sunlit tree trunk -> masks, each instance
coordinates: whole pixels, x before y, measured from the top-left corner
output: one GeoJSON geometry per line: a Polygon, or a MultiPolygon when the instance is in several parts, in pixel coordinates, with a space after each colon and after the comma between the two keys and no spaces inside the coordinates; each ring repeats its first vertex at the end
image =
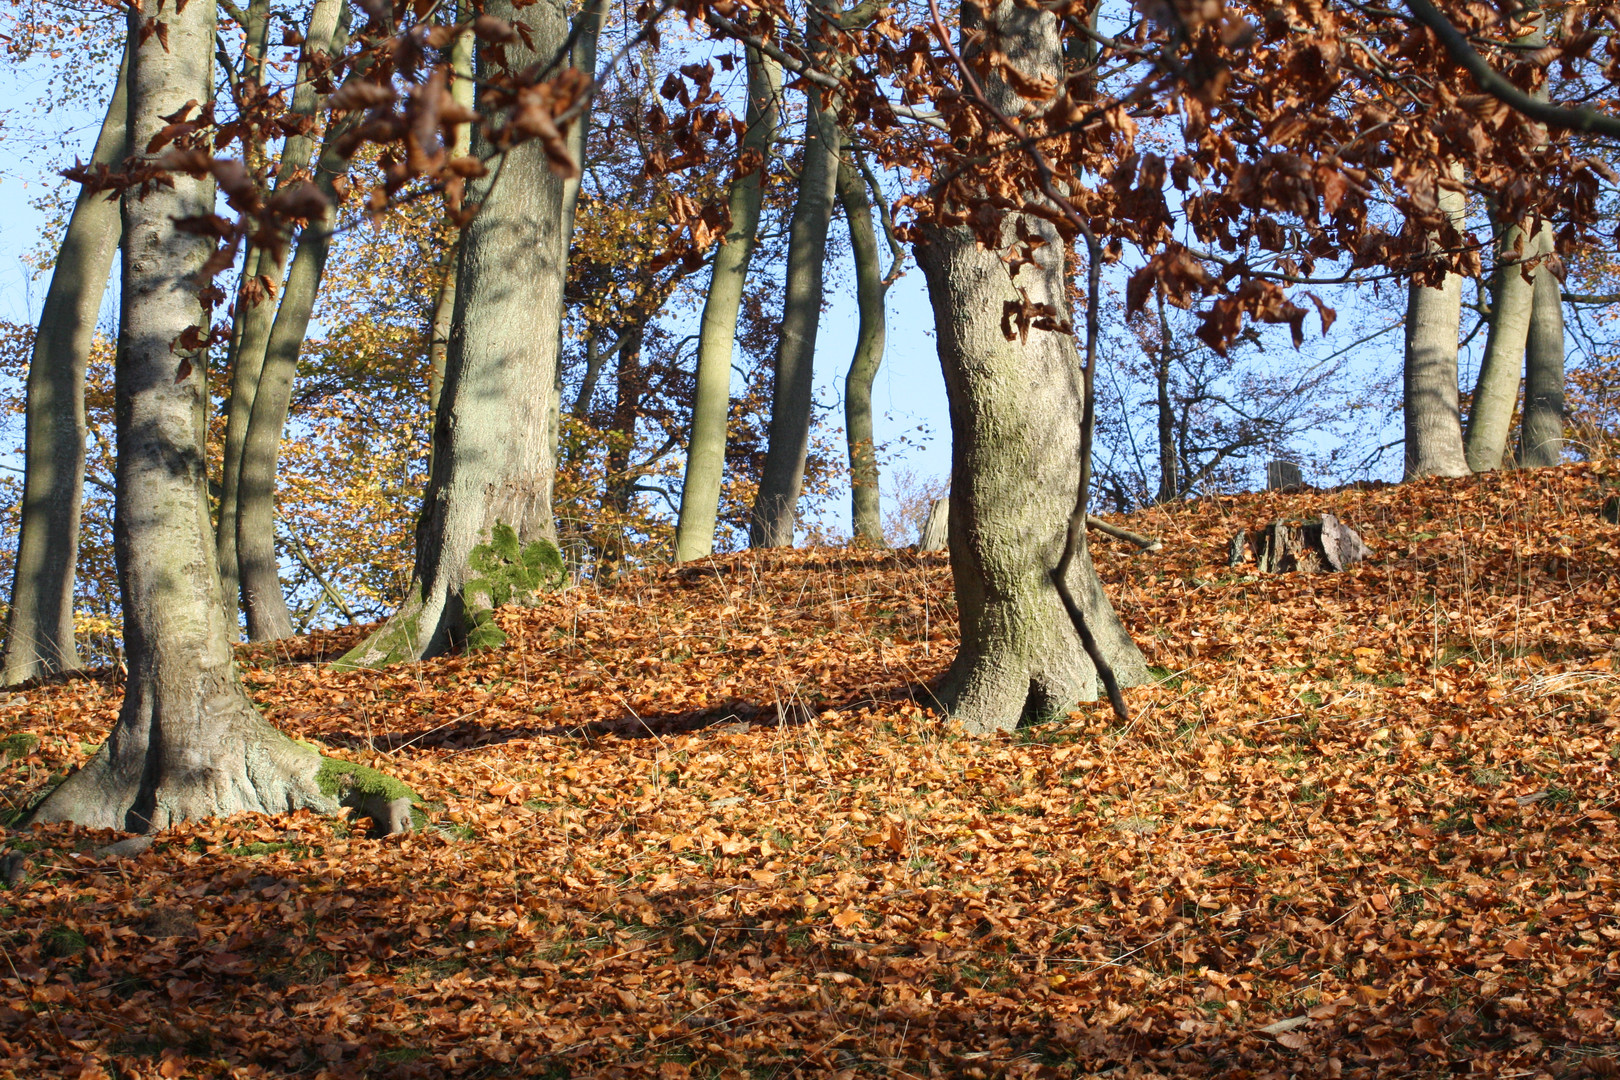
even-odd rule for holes
{"type": "MultiPolygon", "coordinates": [[[[128,673],[120,716],[105,745],[36,808],[33,819],[148,832],[187,819],[244,811],[333,810],[337,804],[318,790],[319,755],[273,730],[254,709],[236,677],[209,527],[203,428],[206,368],[205,357],[176,350],[173,343],[188,328],[209,323],[194,276],[211,250],[209,240],[175,230],[173,221],[213,210],[212,184],[176,174],[171,185],[129,190],[124,197],[121,323],[116,370],[117,462],[117,546],[128,673]]],[[[131,13],[130,144],[139,150],[187,102],[206,100],[211,90],[214,35],[213,0],[131,13]],[[167,22],[166,38],[139,32],[153,18],[167,22]]]]}
{"type": "Polygon", "coordinates": [[[855,350],[845,381],[845,422],[851,481],[852,531],[857,541],[884,546],[881,516],[879,468],[875,448],[872,408],[872,386],[884,356],[886,341],[886,292],[866,182],[847,161],[838,170],[838,195],[848,226],[856,275],[856,290],[859,318],[855,350]]]}
{"type": "MultiPolygon", "coordinates": [[[[1026,341],[1008,341],[1002,330],[1004,304],[1020,301],[1001,256],[1014,245],[1019,223],[1048,241],[1036,251],[1039,265],[1023,265],[1016,279],[1033,301],[1069,311],[1065,246],[1045,219],[1009,213],[1001,224],[1001,250],[985,250],[967,227],[926,227],[916,252],[929,286],[953,429],[950,550],[961,631],[959,652],[936,692],[942,705],[972,732],[988,732],[1058,715],[1078,701],[1096,699],[1098,679],[1048,576],[1061,557],[1080,472],[1080,365],[1073,339],[1068,333],[1031,329],[1026,341]]],[[[1006,0],[984,17],[971,3],[961,8],[968,63],[980,42],[994,40],[1008,62],[1034,81],[1046,77],[1061,83],[1062,65],[1056,17],[1006,0]]],[[[1123,686],[1145,679],[1145,662],[1111,607],[1084,549],[1073,563],[1069,584],[1103,653],[1123,686]]],[[[992,76],[986,90],[1003,111],[1014,114],[1029,105],[992,76]]]]}
{"type": "MultiPolygon", "coordinates": [[[[10,683],[79,667],[73,620],[74,573],[78,547],[85,466],[86,423],[84,397],[87,366],[100,307],[121,233],[119,203],[105,194],[81,191],[74,205],[44,301],[29,367],[25,424],[24,483],[18,544],[1,680],[10,683]]],[[[127,155],[127,55],[123,60],[90,163],[116,168],[127,155]]]]}
{"type": "Polygon", "coordinates": [[[1564,380],[1565,340],[1560,282],[1548,267],[1540,267],[1536,273],[1531,319],[1527,335],[1525,389],[1520,445],[1520,463],[1527,467],[1553,466],[1561,463],[1565,418],[1564,380]]]}
{"type": "MultiPolygon", "coordinates": [[[[464,628],[462,589],[469,576],[470,549],[487,540],[497,522],[511,526],[523,542],[556,538],[552,507],[557,409],[557,356],[569,237],[563,221],[564,183],[548,166],[543,148],[535,140],[495,157],[490,175],[469,186],[468,201],[483,204],[463,235],[455,315],[444,386],[434,430],[433,466],[419,521],[414,575],[401,609],[381,628],[343,658],[339,664],[369,666],[434,655],[459,640],[464,628]]],[[[515,41],[505,45],[512,71],[553,57],[567,36],[566,14],[558,0],[543,0],[520,11],[535,46],[532,52],[515,41]]],[[[520,15],[508,0],[487,4],[487,13],[509,19],[520,15]]],[[[499,73],[482,50],[477,65],[482,80],[499,73]]],[[[494,150],[475,136],[473,153],[490,157],[494,150]]]]}
{"type": "Polygon", "coordinates": [[[776,132],[781,76],[780,67],[751,48],[747,50],[748,77],[747,130],[739,150],[738,170],[729,192],[730,225],[723,244],[715,253],[701,322],[692,417],[676,538],[676,562],[706,557],[712,552],[725,462],[732,362],[739,308],[756,240],[770,145],[776,132]]]}
{"type": "Polygon", "coordinates": [[[1523,253],[1513,253],[1523,234],[1517,225],[1506,230],[1494,279],[1486,349],[1472,397],[1465,437],[1466,460],[1472,472],[1500,469],[1506,449],[1512,416],[1518,399],[1534,295],[1534,275],[1548,272],[1540,266],[1531,272],[1531,281],[1524,278],[1522,262],[1542,253],[1550,236],[1544,224],[1542,233],[1523,239],[1523,253]]]}
{"type": "MultiPolygon", "coordinates": [[[[236,622],[239,593],[242,608],[248,611],[250,640],[267,640],[292,634],[290,617],[276,587],[277,600],[269,600],[261,593],[252,601],[245,593],[243,558],[240,548],[244,454],[274,323],[286,299],[283,282],[287,267],[287,246],[258,247],[252,254],[253,276],[243,280],[248,289],[236,301],[242,309],[236,345],[228,362],[232,383],[227,410],[216,543],[219,569],[228,621],[236,622]]],[[[307,56],[330,51],[344,11],[344,0],[316,0],[306,28],[306,59],[298,67],[291,112],[313,118],[319,98],[308,75],[307,56]]],[[[316,146],[313,134],[292,134],[286,138],[277,166],[275,188],[279,191],[308,169],[316,146]]],[[[250,13],[250,21],[262,38],[263,28],[250,13]]],[[[258,79],[261,65],[250,65],[249,74],[258,79]]]]}
{"type": "MultiPolygon", "coordinates": [[[[279,288],[285,267],[284,257],[251,243],[245,255],[237,292],[226,365],[231,381],[225,408],[225,427],[216,532],[216,557],[227,621],[234,626],[238,617],[239,573],[236,543],[240,460],[263,360],[263,349],[276,308],[273,289],[279,288]]],[[[251,0],[245,10],[245,51],[241,79],[246,83],[263,85],[270,14],[269,0],[251,0]]],[[[264,166],[265,150],[262,139],[248,138],[243,147],[244,163],[255,172],[264,166]]]]}
{"type": "MultiPolygon", "coordinates": [[[[1409,284],[1405,334],[1403,415],[1405,432],[1405,479],[1427,476],[1465,477],[1470,471],[1463,443],[1458,390],[1458,352],[1461,315],[1461,275],[1448,273],[1438,289],[1414,278],[1409,284]]],[[[1466,210],[1464,191],[1439,187],[1438,204],[1460,235],[1466,210]]]]}
{"type": "MultiPolygon", "coordinates": [[[[774,369],[774,381],[766,458],[751,516],[750,545],[756,547],[791,546],[806,463],[813,404],[813,366],[822,300],[826,242],[836,191],[840,137],[835,103],[826,89],[807,83],[807,108],[803,162],[797,197],[790,222],[783,314],[774,369]]],[[[812,6],[812,36],[821,32],[814,24],[819,17],[812,6]]]]}
{"type": "MultiPolygon", "coordinates": [[[[429,347],[429,419],[436,415],[441,395],[456,297],[460,242],[459,227],[441,256],[442,277],[431,320],[429,347]]],[[[452,44],[450,58],[455,77],[450,86],[451,99],[469,110],[473,107],[475,85],[472,78],[473,47],[474,37],[464,33],[452,44]]],[[[470,152],[471,127],[464,125],[457,129],[457,137],[449,152],[455,157],[463,157],[470,152]]],[[[458,21],[466,21],[472,17],[471,3],[465,0],[458,8],[458,21]]]]}
{"type": "MultiPolygon", "coordinates": [[[[288,415],[299,358],[323,277],[335,221],[335,209],[303,228],[264,352],[264,359],[241,458],[237,522],[237,546],[242,598],[250,641],[274,640],[293,635],[294,627],[281,585],[275,537],[275,497],[279,452],[288,415]]],[[[335,124],[329,131],[314,180],[333,205],[337,203],[336,181],[348,171],[349,159],[336,148],[344,126],[335,124]]]]}

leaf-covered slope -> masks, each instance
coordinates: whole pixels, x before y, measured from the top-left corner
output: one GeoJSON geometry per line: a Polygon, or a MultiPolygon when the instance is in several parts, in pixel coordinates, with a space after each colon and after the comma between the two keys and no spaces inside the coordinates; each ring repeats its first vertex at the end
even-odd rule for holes
{"type": "MultiPolygon", "coordinates": [[[[948,663],[954,630],[947,565],[936,557],[820,551],[735,556],[497,614],[511,641],[501,650],[388,671],[335,674],[308,661],[341,654],[353,631],[247,653],[246,680],[271,719],[298,737],[402,778],[434,806],[429,831],[379,842],[312,815],[203,824],[171,831],[138,860],[97,860],[103,836],[57,827],[11,833],[3,847],[29,862],[4,904],[0,1066],[19,1076],[1092,1075],[1611,1075],[1615,1069],[1620,903],[1615,820],[1617,529],[1596,515],[1607,482],[1588,466],[1364,490],[1216,499],[1129,520],[1167,544],[1157,555],[1095,545],[1119,606],[1165,681],[1128,692],[1130,725],[1091,705],[1059,724],[986,741],[960,738],[908,695],[948,663]],[[1235,529],[1327,510],[1363,531],[1374,557],[1344,575],[1253,577],[1224,565],[1235,529]]],[[[42,742],[5,767],[5,796],[15,806],[88,752],[113,720],[117,689],[90,678],[27,690],[0,704],[0,733],[35,732],[42,742]]]]}

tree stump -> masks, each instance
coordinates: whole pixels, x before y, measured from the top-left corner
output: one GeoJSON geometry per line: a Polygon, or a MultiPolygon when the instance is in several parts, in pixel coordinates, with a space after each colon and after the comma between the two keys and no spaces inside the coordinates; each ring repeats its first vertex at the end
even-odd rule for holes
{"type": "Polygon", "coordinates": [[[1331,514],[1323,514],[1318,521],[1297,522],[1273,522],[1257,532],[1252,540],[1246,531],[1240,531],[1232,540],[1229,552],[1229,565],[1236,566],[1251,556],[1259,572],[1268,573],[1341,571],[1365,559],[1370,553],[1357,532],[1331,514]]]}
{"type": "Polygon", "coordinates": [[[948,547],[949,498],[942,498],[934,501],[920,531],[918,550],[922,552],[945,551],[948,547]]]}

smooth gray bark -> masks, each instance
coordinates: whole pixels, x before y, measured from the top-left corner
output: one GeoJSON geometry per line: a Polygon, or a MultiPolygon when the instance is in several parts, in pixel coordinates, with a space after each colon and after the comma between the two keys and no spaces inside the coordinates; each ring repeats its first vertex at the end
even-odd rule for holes
{"type": "Polygon", "coordinates": [[[872,410],[872,386],[884,356],[886,341],[886,285],[880,264],[877,240],[872,221],[872,207],[865,180],[847,161],[838,170],[838,194],[849,232],[856,275],[856,289],[859,318],[856,345],[845,383],[845,422],[850,471],[853,536],[859,541],[884,547],[881,516],[879,468],[876,455],[872,410]]]}
{"type": "Polygon", "coordinates": [[[243,443],[238,494],[237,545],[242,599],[250,641],[267,641],[292,636],[295,630],[281,585],[275,539],[275,492],[280,448],[289,410],[298,362],[324,274],[335,222],[336,180],[348,172],[349,158],[336,148],[347,128],[343,123],[330,126],[314,180],[332,205],[322,218],[311,221],[302,229],[265,351],[249,424],[243,443]]]}
{"type": "MultiPolygon", "coordinates": [[[[26,390],[24,489],[4,658],[0,680],[7,684],[79,667],[74,633],[73,596],[84,482],[86,426],[84,397],[87,366],[101,303],[121,235],[119,202],[105,194],[80,190],[51,277],[32,350],[26,390]]],[[[127,54],[121,61],[112,97],[89,163],[116,168],[127,155],[127,54]]]]}
{"type": "MultiPolygon", "coordinates": [[[[117,462],[117,542],[128,674],[120,716],[104,747],[34,808],[33,819],[149,832],[188,819],[245,811],[285,812],[302,806],[329,812],[337,807],[316,785],[320,755],[273,730],[256,712],[237,680],[210,535],[202,419],[206,393],[204,356],[176,353],[172,344],[190,326],[208,325],[193,277],[212,248],[208,239],[175,231],[173,221],[213,210],[213,185],[178,174],[171,185],[127,192],[123,204],[123,288],[116,376],[117,462]]],[[[151,17],[167,21],[167,43],[154,33],[141,40],[142,13],[131,13],[129,128],[133,147],[144,148],[169,115],[189,101],[208,100],[212,81],[214,3],[192,0],[181,9],[169,6],[151,17]]]]}
{"type": "MultiPolygon", "coordinates": [[[[463,233],[456,307],[443,392],[435,424],[432,471],[417,528],[417,549],[412,581],[401,609],[380,629],[339,661],[344,666],[372,666],[438,654],[458,640],[464,630],[462,588],[469,577],[468,557],[474,545],[487,541],[497,522],[512,526],[522,542],[557,539],[552,508],[556,445],[558,354],[569,236],[563,220],[564,182],[550,169],[539,141],[527,142],[499,156],[490,175],[469,186],[469,200],[483,205],[463,233]]],[[[511,41],[505,52],[513,71],[553,56],[568,34],[565,13],[558,0],[544,0],[521,11],[536,47],[533,53],[511,41]]],[[[488,4],[486,12],[508,20],[519,14],[508,0],[488,4]]],[[[498,73],[482,50],[477,65],[482,80],[498,73]]],[[[473,152],[485,157],[493,151],[476,135],[473,152]]]]}
{"type": "MultiPolygon", "coordinates": [[[[1026,340],[1007,340],[1001,326],[1004,303],[1020,301],[1001,256],[1015,244],[1019,223],[1049,241],[1035,252],[1040,263],[1021,267],[1016,280],[1033,300],[1069,312],[1065,248],[1048,221],[1009,212],[1002,221],[999,249],[987,251],[967,227],[926,226],[916,253],[929,287],[952,424],[952,483],[949,519],[950,551],[961,630],[959,653],[936,691],[941,704],[970,731],[984,733],[1059,715],[1078,701],[1096,699],[1098,679],[1048,575],[1062,555],[1080,474],[1081,363],[1071,334],[1031,328],[1026,340]]],[[[962,7],[964,38],[974,44],[993,39],[1011,64],[1034,80],[1049,76],[1061,84],[1062,64],[1056,18],[1006,1],[984,17],[969,3],[962,7]]],[[[1081,550],[1066,581],[1122,687],[1146,680],[1145,662],[1109,603],[1092,566],[1088,550],[1081,550]]],[[[1032,106],[992,76],[986,90],[1002,110],[1016,114],[1032,106]]]]}
{"type": "Polygon", "coordinates": [[[1524,409],[1521,422],[1520,463],[1527,467],[1553,466],[1561,463],[1565,420],[1565,336],[1560,282],[1549,268],[1540,267],[1535,279],[1531,320],[1527,335],[1524,409]]]}
{"type": "Polygon", "coordinates": [[[715,254],[701,322],[692,418],[677,529],[675,559],[680,563],[712,554],[724,471],[732,363],[738,313],[757,236],[770,145],[777,129],[781,68],[752,47],[747,50],[748,99],[746,109],[747,130],[739,148],[738,172],[728,192],[730,223],[723,244],[715,254]]]}
{"type": "MultiPolygon", "coordinates": [[[[429,418],[436,415],[441,394],[455,305],[461,229],[455,228],[453,240],[443,253],[441,285],[437,295],[430,329],[429,350],[429,418]]],[[[456,103],[470,110],[474,106],[475,86],[472,77],[473,49],[474,36],[463,33],[451,48],[451,66],[455,76],[450,85],[450,94],[456,103]]],[[[471,127],[463,124],[457,131],[455,143],[448,150],[453,157],[465,157],[470,151],[471,127]]],[[[458,9],[458,21],[468,21],[472,16],[472,4],[464,0],[458,9]]]]}
{"type": "MultiPolygon", "coordinates": [[[[1458,354],[1461,314],[1461,275],[1447,274],[1439,287],[1432,287],[1414,278],[1409,284],[1405,334],[1403,414],[1405,433],[1405,479],[1432,476],[1461,477],[1471,473],[1463,445],[1458,386],[1458,354]]],[[[1440,187],[1437,194],[1439,206],[1460,237],[1466,210],[1464,191],[1440,187]]],[[[1431,238],[1431,248],[1443,243],[1440,238],[1431,238]]]]}
{"type": "MultiPolygon", "coordinates": [[[[822,303],[826,241],[836,192],[840,138],[836,104],[825,89],[807,83],[807,109],[803,161],[796,201],[790,222],[783,315],[774,370],[774,381],[766,457],[751,516],[750,545],[754,547],[791,546],[806,463],[813,405],[813,364],[822,303]]],[[[819,17],[812,8],[812,21],[819,17]]]]}
{"type": "MultiPolygon", "coordinates": [[[[248,613],[248,639],[258,642],[292,635],[291,618],[276,586],[277,601],[264,596],[262,580],[254,586],[260,592],[252,601],[244,591],[247,587],[239,538],[244,532],[240,524],[244,453],[274,323],[287,300],[283,279],[287,269],[288,245],[259,247],[246,265],[253,267],[251,276],[245,276],[237,304],[242,308],[236,345],[227,365],[232,374],[232,390],[227,409],[218,522],[216,533],[217,556],[228,620],[235,622],[239,593],[242,609],[248,613]]],[[[304,54],[297,69],[291,113],[313,118],[319,101],[309,74],[311,56],[329,53],[338,30],[345,0],[315,0],[306,28],[304,54]]],[[[286,138],[276,170],[275,191],[292,186],[308,170],[316,145],[313,134],[291,134],[286,138]]],[[[262,72],[262,63],[250,66],[256,79],[262,72]]]]}
{"type": "Polygon", "coordinates": [[[1536,267],[1527,281],[1522,263],[1544,253],[1550,238],[1549,226],[1543,225],[1542,231],[1528,238],[1517,225],[1506,230],[1501,246],[1498,267],[1494,275],[1490,321],[1486,349],[1472,397],[1465,437],[1466,458],[1471,471],[1480,472],[1501,468],[1512,418],[1518,399],[1534,295],[1534,276],[1547,272],[1544,267],[1536,267]],[[1515,252],[1522,239],[1523,252],[1515,252]]]}

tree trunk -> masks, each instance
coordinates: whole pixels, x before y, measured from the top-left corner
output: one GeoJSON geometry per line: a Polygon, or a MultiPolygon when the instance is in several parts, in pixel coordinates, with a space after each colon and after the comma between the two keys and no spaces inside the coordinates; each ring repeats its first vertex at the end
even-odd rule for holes
{"type": "MultiPolygon", "coordinates": [[[[101,303],[121,234],[119,203],[105,194],[81,190],[75,203],[46,294],[33,347],[27,383],[24,493],[1,683],[10,683],[79,667],[73,619],[74,578],[84,481],[86,425],[84,398],[86,371],[101,303]]],[[[127,58],[126,54],[90,162],[117,168],[127,155],[127,58]]]]}
{"type": "MultiPolygon", "coordinates": [[[[792,546],[797,506],[805,471],[813,404],[813,365],[822,299],[826,242],[837,182],[840,135],[835,103],[826,90],[808,83],[804,155],[798,194],[790,222],[783,317],[774,371],[774,382],[766,458],[751,517],[750,544],[755,547],[792,546]]],[[[814,24],[818,17],[812,8],[812,36],[821,32],[814,24]]]]}
{"type": "MultiPolygon", "coordinates": [[[[272,330],[287,296],[282,284],[287,267],[286,245],[256,248],[252,277],[245,276],[237,304],[244,307],[234,353],[227,363],[232,375],[232,392],[227,408],[217,539],[217,556],[228,622],[235,624],[239,594],[242,608],[249,611],[249,639],[259,641],[289,636],[293,629],[283,601],[279,603],[281,618],[266,626],[266,613],[276,605],[259,595],[256,615],[246,593],[240,545],[243,458],[272,330]],[[282,303],[278,305],[273,289],[281,290],[282,303]]],[[[311,11],[306,30],[305,58],[318,51],[329,52],[339,28],[345,0],[317,0],[311,11]]],[[[287,136],[276,170],[276,191],[308,169],[316,146],[313,134],[294,134],[287,136]]],[[[319,102],[305,60],[299,64],[290,112],[312,118],[319,102]]]]}
{"type": "MultiPolygon", "coordinates": [[[[470,576],[468,555],[500,522],[514,528],[521,542],[556,539],[552,509],[557,413],[557,360],[569,237],[563,220],[564,183],[549,167],[539,141],[531,141],[500,155],[488,176],[469,186],[468,200],[483,206],[463,232],[456,305],[444,387],[434,431],[433,466],[418,525],[415,569],[403,606],[384,626],[339,661],[343,666],[372,666],[439,654],[464,634],[462,588],[470,576]]],[[[553,56],[567,36],[567,22],[559,0],[542,0],[520,12],[534,42],[534,51],[508,41],[505,54],[513,72],[553,56]]],[[[518,17],[511,0],[495,0],[485,11],[501,19],[518,17]]],[[[500,74],[482,50],[478,63],[481,81],[500,74]]],[[[487,157],[494,151],[475,136],[474,153],[487,157]]]]}
{"type": "Polygon", "coordinates": [[[1155,501],[1161,504],[1174,501],[1180,493],[1175,414],[1170,389],[1171,364],[1173,359],[1171,333],[1161,289],[1156,296],[1161,336],[1160,348],[1154,360],[1157,412],[1157,444],[1159,464],[1159,483],[1155,501]]]}
{"type": "Polygon", "coordinates": [[[641,355],[644,328],[632,327],[625,330],[618,351],[615,404],[607,435],[606,471],[602,501],[604,534],[599,549],[598,580],[609,582],[617,579],[625,556],[625,521],[633,499],[635,482],[631,468],[643,383],[641,355]]]}
{"type": "Polygon", "coordinates": [[[1550,236],[1547,225],[1540,234],[1524,238],[1522,255],[1513,252],[1523,233],[1517,225],[1506,230],[1493,283],[1491,312],[1486,349],[1473,393],[1465,436],[1465,452],[1469,468],[1475,472],[1491,471],[1501,467],[1521,383],[1521,374],[1534,298],[1534,276],[1546,271],[1538,266],[1528,282],[1522,272],[1522,262],[1543,253],[1550,236]]]}
{"type": "MultiPolygon", "coordinates": [[[[1079,358],[1071,334],[1031,328],[1026,340],[1007,340],[1001,329],[1004,305],[1021,303],[1001,256],[1014,245],[1020,225],[1048,241],[1035,252],[1039,264],[1022,266],[1016,279],[1032,300],[1069,312],[1065,248],[1049,222],[1034,216],[1008,213],[1001,223],[1001,247],[986,251],[967,227],[925,227],[917,256],[928,283],[951,414],[953,465],[949,520],[950,550],[961,631],[960,651],[937,690],[940,703],[972,732],[983,733],[1060,715],[1078,701],[1096,699],[1099,682],[1049,576],[1062,554],[1081,470],[1079,424],[1082,408],[1079,358]]],[[[1050,76],[1061,85],[1062,65],[1056,17],[1005,0],[984,19],[969,2],[962,7],[963,38],[971,42],[994,41],[1008,63],[1034,80],[1050,76]]],[[[1145,662],[1111,607],[1084,548],[1073,562],[1068,583],[1101,650],[1123,687],[1146,679],[1145,662]]],[[[986,90],[1002,110],[1015,114],[1030,106],[993,76],[986,90]]]]}
{"type": "MultiPolygon", "coordinates": [[[[127,191],[123,205],[123,289],[116,377],[117,433],[117,540],[128,674],[120,716],[104,747],[37,806],[32,819],[150,832],[187,819],[245,811],[334,810],[338,804],[319,787],[320,755],[278,733],[258,715],[237,680],[209,530],[202,417],[206,392],[204,355],[177,354],[171,345],[187,327],[209,324],[193,278],[212,248],[208,240],[175,230],[174,219],[208,213],[213,205],[212,184],[176,174],[171,185],[127,191]]],[[[190,101],[208,100],[212,79],[214,3],[193,0],[149,16],[131,13],[130,145],[143,149],[170,115],[190,101]],[[140,33],[142,21],[159,18],[167,22],[167,37],[140,33]]]]}
{"type": "MultiPolygon", "coordinates": [[[[1448,273],[1439,287],[1431,287],[1415,278],[1409,283],[1404,362],[1405,480],[1426,476],[1466,477],[1470,471],[1463,443],[1458,390],[1458,348],[1461,314],[1461,276],[1448,273]]],[[[1440,186],[1437,195],[1439,205],[1460,236],[1466,209],[1464,191],[1440,186]]],[[[1431,248],[1443,242],[1438,238],[1431,238],[1431,248]]]]}
{"type": "Polygon", "coordinates": [[[680,563],[712,554],[724,470],[733,354],[739,308],[755,246],[771,143],[775,137],[781,81],[780,67],[751,47],[747,51],[748,77],[747,130],[739,148],[738,171],[728,193],[730,225],[723,244],[716,252],[701,322],[692,418],[677,530],[675,560],[680,563]]]}
{"type": "Polygon", "coordinates": [[[1564,384],[1565,341],[1560,282],[1548,267],[1542,266],[1536,271],[1531,320],[1527,337],[1525,387],[1525,398],[1521,424],[1520,463],[1527,467],[1553,466],[1561,463],[1565,417],[1564,384]]]}
{"type": "Polygon", "coordinates": [[[872,386],[884,356],[886,340],[886,292],[865,180],[848,162],[842,162],[838,171],[838,196],[846,218],[855,266],[859,323],[855,350],[845,382],[846,433],[851,477],[852,531],[856,540],[880,547],[885,546],[881,518],[879,475],[873,428],[872,386]]]}
{"type": "MultiPolygon", "coordinates": [[[[461,230],[453,227],[453,239],[443,253],[441,261],[442,275],[430,327],[428,404],[430,420],[437,414],[442,388],[456,296],[461,230]]],[[[450,86],[450,94],[455,103],[469,110],[473,108],[475,86],[472,76],[474,36],[464,33],[458,37],[451,47],[450,60],[455,76],[450,86]]],[[[464,157],[470,152],[471,125],[458,127],[455,143],[448,150],[453,157],[464,157]]],[[[458,7],[458,21],[465,22],[473,18],[470,0],[464,0],[458,7]]]]}
{"type": "Polygon", "coordinates": [[[294,635],[293,622],[281,585],[275,539],[275,494],[279,454],[300,355],[323,276],[335,222],[336,180],[348,172],[349,159],[335,148],[348,125],[331,125],[314,180],[334,207],[302,230],[265,351],[251,418],[243,445],[238,498],[237,546],[243,604],[250,641],[275,640],[294,635]]]}

